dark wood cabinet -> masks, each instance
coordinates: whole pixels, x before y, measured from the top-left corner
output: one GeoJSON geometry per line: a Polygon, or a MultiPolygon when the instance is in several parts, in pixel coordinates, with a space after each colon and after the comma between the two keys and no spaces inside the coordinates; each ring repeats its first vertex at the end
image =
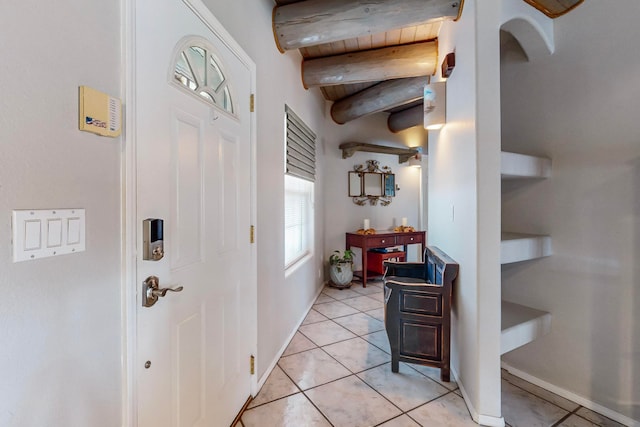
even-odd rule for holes
{"type": "Polygon", "coordinates": [[[427,247],[425,254],[425,263],[401,263],[387,262],[387,276],[385,276],[385,327],[390,343],[392,358],[392,372],[398,372],[400,361],[440,367],[442,381],[450,381],[450,342],[451,302],[453,281],[457,276],[459,265],[435,247],[427,247]]]}

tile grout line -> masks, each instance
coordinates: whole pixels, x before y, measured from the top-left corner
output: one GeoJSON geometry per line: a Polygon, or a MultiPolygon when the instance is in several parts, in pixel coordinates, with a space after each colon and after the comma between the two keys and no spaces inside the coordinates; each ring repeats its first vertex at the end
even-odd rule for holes
{"type": "MultiPolygon", "coordinates": [[[[346,341],[353,339],[358,336],[354,336],[356,337],[345,338],[347,339],[341,339],[335,342],[329,343],[323,345],[329,345],[338,343],[346,341]]],[[[303,334],[303,335],[317,346],[317,348],[321,348],[322,346],[317,344],[317,343],[307,336],[303,334]]],[[[347,329],[343,327],[345,329],[351,333],[353,333],[347,329]]],[[[342,327],[342,326],[336,323],[337,325],[342,327]]],[[[295,354],[298,354],[302,352],[299,352],[295,354]]],[[[285,357],[289,357],[287,356],[282,356],[285,357]]],[[[309,350],[304,350],[307,351],[309,350]]]]}
{"type": "MultiPolygon", "coordinates": [[[[360,373],[379,367],[390,362],[384,362],[374,366],[365,369],[361,371],[355,372],[354,372],[346,366],[340,362],[337,358],[334,357],[326,351],[323,347],[318,347],[321,349],[330,357],[346,369],[353,375],[357,376],[360,373]]],[[[340,380],[338,379],[334,380],[329,382],[329,383],[334,382],[340,380]]],[[[330,345],[334,345],[332,344],[327,344],[327,346],[330,345]]],[[[343,377],[339,379],[346,378],[347,377],[343,377]]],[[[360,338],[361,337],[356,337],[356,338],[360,338]]],[[[340,341],[343,342],[345,341],[340,341]]],[[[318,387],[320,386],[315,386],[318,387]]]]}
{"type": "MultiPolygon", "coordinates": [[[[445,389],[446,391],[445,393],[406,411],[398,406],[376,389],[364,379],[358,376],[358,374],[377,368],[386,364],[390,364],[390,362],[385,362],[380,364],[366,369],[357,373],[351,374],[368,386],[372,390],[399,410],[402,412],[399,415],[390,419],[388,419],[377,425],[378,426],[383,424],[393,419],[406,415],[415,422],[419,424],[416,420],[409,416],[408,412],[416,409],[422,406],[453,393],[456,390],[450,390],[442,384],[410,366],[406,365],[411,369],[425,379],[426,379],[431,381],[437,385],[445,389]]],[[[356,334],[358,338],[360,338],[367,342],[368,344],[378,348],[386,354],[392,356],[382,349],[371,343],[364,338],[363,339],[363,335],[356,334]]],[[[364,312],[354,307],[356,309],[361,313],[369,316],[366,312],[364,312]]],[[[329,354],[330,358],[331,357],[343,366],[339,361],[329,354]]],[[[328,354],[328,353],[323,347],[319,347],[322,349],[328,354]]],[[[381,331],[376,331],[372,333],[380,332],[381,331]]],[[[351,372],[346,366],[344,367],[351,372]]],[[[370,316],[377,321],[373,316],[370,316]]],[[[371,333],[365,334],[370,335],[371,333]]]]}
{"type": "MultiPolygon", "coordinates": [[[[330,354],[323,348],[325,346],[318,346],[322,351],[341,366],[343,366],[351,374],[313,387],[301,391],[305,396],[313,405],[333,427],[333,424],[329,421],[327,416],[317,407],[311,398],[307,396],[306,391],[312,390],[344,379],[352,376],[359,380],[366,385],[377,394],[381,396],[385,400],[390,403],[393,407],[397,408],[402,413],[398,415],[398,417],[403,415],[404,411],[388,399],[378,391],[361,378],[338,360],[330,354]]],[[[360,335],[337,323],[332,319],[331,320],[337,325],[342,327],[355,335],[355,338],[351,338],[344,340],[338,341],[334,343],[326,344],[326,346],[331,345],[338,343],[347,341],[353,339],[358,338],[362,339],[370,345],[372,345],[377,348],[378,347],[370,343],[366,340],[360,335]]],[[[371,367],[360,372],[364,372],[371,369],[374,369],[380,366],[390,363],[391,362],[385,362],[381,364],[371,367]]],[[[360,313],[367,315],[367,314],[356,308],[352,307],[360,313]]],[[[346,317],[347,316],[340,316],[335,318],[346,317]]],[[[381,349],[385,354],[388,354],[381,349]]],[[[313,342],[314,341],[307,337],[309,339],[313,342]]],[[[297,384],[295,386],[299,388],[297,384]]],[[[383,422],[389,421],[389,419],[383,422]]]]}
{"type": "Polygon", "coordinates": [[[408,414],[404,413],[404,412],[394,417],[380,423],[373,426],[374,427],[379,427],[389,422],[397,419],[403,416],[408,414]]]}
{"type": "MultiPolygon", "coordinates": [[[[577,414],[577,411],[583,406],[579,405],[578,406],[578,407],[572,411],[567,414],[551,426],[552,427],[556,427],[558,426],[573,415],[575,415],[580,418],[584,419],[577,414]]],[[[589,420],[585,420],[592,424],[597,425],[597,424],[589,420]]]]}
{"type": "MultiPolygon", "coordinates": [[[[248,410],[252,410],[268,404],[288,398],[299,393],[303,395],[322,416],[330,426],[334,426],[327,416],[307,394],[307,392],[351,377],[363,383],[371,390],[401,412],[399,414],[376,425],[378,427],[388,422],[399,418],[405,415],[420,426],[422,424],[408,414],[423,406],[452,394],[456,398],[460,397],[456,392],[459,388],[451,390],[443,384],[408,364],[404,365],[425,378],[445,389],[445,393],[429,400],[405,411],[377,390],[359,375],[390,363],[389,361],[383,362],[359,371],[354,372],[327,351],[325,347],[359,338],[363,340],[370,346],[381,351],[387,356],[391,356],[385,349],[369,341],[365,337],[384,331],[384,329],[362,334],[354,331],[336,321],[336,319],[341,319],[362,314],[379,322],[385,323],[367,312],[384,309],[384,306],[365,310],[353,306],[344,301],[365,296],[374,301],[379,302],[374,295],[384,290],[380,290],[363,295],[354,290],[359,295],[339,300],[327,294],[322,291],[319,297],[323,296],[332,300],[317,304],[313,304],[311,309],[323,317],[323,320],[303,324],[299,327],[329,321],[355,336],[322,345],[319,345],[305,334],[298,328],[296,332],[313,344],[313,348],[295,352],[281,357],[276,365],[296,388],[295,392],[258,405],[248,410]],[[303,390],[279,364],[283,358],[300,354],[314,349],[319,349],[331,359],[346,370],[349,374],[325,383],[316,385],[303,390]],[[319,311],[314,307],[325,304],[339,302],[357,312],[334,317],[329,317],[319,311]]],[[[576,408],[570,411],[548,399],[528,390],[522,386],[516,384],[501,376],[504,381],[527,394],[535,397],[567,413],[554,423],[550,427],[558,427],[573,415],[595,426],[600,425],[581,416],[578,413],[582,406],[568,399],[563,399],[576,405],[576,408]]],[[[239,425],[244,427],[244,424],[240,418],[239,425]]],[[[470,418],[469,408],[465,405],[470,418]]]]}
{"type": "Polygon", "coordinates": [[[331,320],[313,308],[313,305],[312,307],[300,326],[304,326],[305,325],[319,323],[326,320],[331,320]],[[309,315],[311,311],[312,310],[324,318],[324,320],[314,321],[315,322],[304,323],[304,321],[309,315]]]}
{"type": "MultiPolygon", "coordinates": [[[[405,365],[426,379],[445,389],[445,393],[406,411],[396,405],[379,392],[363,379],[356,374],[353,374],[366,384],[373,390],[379,394],[402,412],[401,414],[395,417],[385,421],[377,425],[378,426],[397,418],[401,417],[405,415],[410,419],[419,425],[421,425],[420,423],[409,415],[409,412],[414,410],[429,403],[444,397],[452,393],[459,397],[455,392],[458,388],[451,390],[442,384],[410,366],[407,364],[405,365]]],[[[378,348],[386,354],[392,356],[381,348],[366,340],[362,334],[357,336],[376,348],[378,348]]],[[[384,363],[360,372],[359,373],[365,372],[388,363],[390,362],[386,362],[384,363]]],[[[373,318],[379,320],[365,312],[361,311],[360,312],[373,318]]],[[[467,409],[471,418],[471,415],[468,408],[467,409]]],[[[371,335],[372,333],[369,333],[365,335],[371,335]]],[[[384,310],[384,302],[382,307],[384,310]]],[[[384,289],[380,290],[384,292],[384,289]]],[[[374,333],[381,331],[375,331],[374,333]]],[[[384,321],[382,321],[383,325],[384,321]]],[[[386,330],[386,328],[382,330],[386,330]]]]}
{"type": "MultiPolygon", "coordinates": [[[[276,364],[278,367],[284,374],[295,386],[298,392],[281,397],[268,402],[263,403],[250,409],[252,409],[287,398],[299,393],[303,394],[305,397],[318,411],[327,421],[332,427],[333,425],[324,412],[318,408],[311,398],[306,393],[307,391],[312,390],[331,383],[339,381],[352,376],[364,383],[377,394],[387,401],[401,412],[397,417],[394,417],[383,422],[383,423],[406,414],[406,412],[401,409],[360,377],[358,377],[358,373],[362,373],[390,363],[388,361],[368,368],[355,373],[330,354],[323,348],[325,346],[320,346],[298,329],[297,332],[313,343],[316,347],[281,357],[281,358],[291,356],[295,354],[300,354],[304,352],[314,350],[317,348],[323,351],[324,353],[341,366],[345,368],[350,374],[340,378],[302,390],[299,386],[279,364],[279,360],[276,364]]],[[[337,323],[334,319],[348,316],[350,315],[327,318],[338,326],[348,331],[354,335],[354,337],[324,345],[327,346],[354,339],[359,338],[363,340],[368,344],[390,356],[387,352],[366,340],[363,335],[361,335],[337,323]]],[[[363,311],[355,307],[351,307],[358,312],[349,315],[363,314],[375,320],[379,320],[363,311]]],[[[422,376],[440,384],[420,372],[416,371],[422,376]]],[[[438,398],[448,394],[447,392],[438,398]]],[[[317,312],[326,317],[323,313],[317,312]]],[[[369,335],[372,333],[368,333],[364,335],[369,335]]]]}
{"type": "MultiPolygon", "coordinates": [[[[296,387],[299,391],[312,405],[322,416],[329,424],[330,426],[334,427],[334,426],[323,411],[319,408],[317,406],[313,400],[307,395],[305,391],[310,390],[311,388],[304,390],[302,390],[300,386],[296,383],[282,367],[279,367],[282,371],[296,387]]],[[[321,349],[322,348],[318,346],[315,348],[317,348],[321,349]]]]}
{"type": "MultiPolygon", "coordinates": [[[[532,392],[527,390],[524,388],[513,383],[507,379],[502,377],[500,378],[507,382],[511,385],[523,391],[544,401],[564,411],[569,412],[569,415],[577,410],[582,406],[577,403],[565,398],[562,398],[562,396],[558,396],[565,400],[566,400],[579,406],[573,412],[563,408],[557,404],[551,401],[532,392]]],[[[544,390],[555,395],[555,393],[548,391],[550,390],[542,389],[544,390]]],[[[525,381],[527,380],[522,380],[525,381]]]]}
{"type": "Polygon", "coordinates": [[[299,385],[295,382],[283,368],[279,366],[279,361],[277,364],[280,369],[284,374],[295,386],[298,390],[297,392],[289,395],[278,398],[268,402],[267,402],[250,409],[254,409],[267,404],[271,403],[293,396],[297,394],[302,394],[307,400],[321,415],[328,423],[331,427],[335,427],[334,426],[324,413],[320,410],[312,400],[306,395],[305,390],[302,390],[299,385]]]}
{"type": "MultiPolygon", "coordinates": [[[[293,393],[265,402],[248,409],[248,410],[252,410],[265,405],[271,403],[287,398],[299,393],[303,393],[303,392],[297,384],[286,372],[279,364],[279,361],[275,364],[291,382],[296,387],[297,391],[293,393]]],[[[257,399],[258,395],[256,395],[257,399]]]]}
{"type": "MultiPolygon", "coordinates": [[[[296,386],[302,393],[340,380],[352,376],[357,376],[357,373],[355,373],[326,351],[323,347],[348,341],[359,337],[369,344],[377,348],[378,347],[364,339],[361,335],[356,334],[334,321],[335,324],[347,330],[355,335],[354,337],[326,344],[324,346],[320,346],[298,329],[299,334],[300,333],[312,342],[316,347],[293,354],[300,354],[312,350],[319,349],[336,362],[347,370],[350,374],[325,383],[310,387],[304,390],[301,389],[278,363],[277,363],[279,367],[285,374],[296,386]]],[[[358,372],[359,373],[378,367],[391,362],[385,362],[358,372]]],[[[380,349],[382,351],[387,354],[384,350],[380,349]]],[[[328,319],[332,321],[334,319],[328,319]]],[[[288,357],[289,355],[282,357],[288,357]]]]}
{"type": "MultiPolygon", "coordinates": [[[[422,426],[422,424],[412,417],[408,412],[413,411],[423,406],[452,394],[461,399],[462,399],[464,403],[464,399],[456,393],[455,394],[455,390],[449,390],[448,392],[423,404],[416,407],[404,413],[406,416],[419,425],[422,426]]],[[[470,420],[473,420],[473,418],[470,411],[468,407],[465,402],[465,407],[470,420]]]]}

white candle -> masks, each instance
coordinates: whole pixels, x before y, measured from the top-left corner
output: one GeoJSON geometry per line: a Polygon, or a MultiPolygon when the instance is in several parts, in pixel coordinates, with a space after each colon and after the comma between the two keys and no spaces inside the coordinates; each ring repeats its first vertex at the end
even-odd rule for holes
{"type": "Polygon", "coordinates": [[[366,230],[370,228],[370,223],[369,219],[364,219],[364,227],[362,227],[366,230]]]}
{"type": "Polygon", "coordinates": [[[402,219],[402,226],[407,226],[407,219],[408,218],[404,217],[402,219]]]}

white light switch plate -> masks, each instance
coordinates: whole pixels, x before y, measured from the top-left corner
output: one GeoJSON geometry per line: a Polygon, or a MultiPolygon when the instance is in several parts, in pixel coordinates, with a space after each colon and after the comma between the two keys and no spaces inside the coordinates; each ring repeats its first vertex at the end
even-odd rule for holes
{"type": "Polygon", "coordinates": [[[85,251],[85,209],[47,209],[45,210],[14,210],[12,217],[13,241],[13,262],[25,261],[54,256],[85,251]]]}

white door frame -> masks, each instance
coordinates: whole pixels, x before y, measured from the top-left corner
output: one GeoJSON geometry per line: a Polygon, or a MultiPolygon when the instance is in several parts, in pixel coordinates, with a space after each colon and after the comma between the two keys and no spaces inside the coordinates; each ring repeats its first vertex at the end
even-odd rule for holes
{"type": "MultiPolygon", "coordinates": [[[[136,278],[136,242],[138,230],[136,204],[136,146],[135,79],[136,75],[135,62],[136,57],[135,44],[135,12],[136,0],[122,0],[123,51],[122,58],[123,80],[122,84],[125,109],[125,120],[124,145],[121,165],[122,201],[123,208],[121,215],[123,235],[122,240],[122,333],[122,416],[123,426],[135,427],[137,423],[137,389],[135,383],[137,368],[134,363],[136,359],[137,325],[136,295],[140,288],[136,278]]],[[[251,72],[251,93],[256,95],[256,65],[250,57],[225,29],[201,0],[181,0],[226,46],[251,72]]],[[[243,296],[247,316],[251,316],[251,322],[254,326],[250,334],[252,353],[257,358],[257,244],[253,243],[247,263],[250,268],[251,294],[243,296]]],[[[251,138],[250,143],[250,201],[251,205],[250,222],[255,225],[257,216],[256,198],[256,112],[250,115],[251,138]]],[[[257,374],[253,374],[251,381],[251,393],[254,397],[257,392],[257,374]]],[[[249,238],[249,230],[246,230],[246,238],[249,238]]]]}

